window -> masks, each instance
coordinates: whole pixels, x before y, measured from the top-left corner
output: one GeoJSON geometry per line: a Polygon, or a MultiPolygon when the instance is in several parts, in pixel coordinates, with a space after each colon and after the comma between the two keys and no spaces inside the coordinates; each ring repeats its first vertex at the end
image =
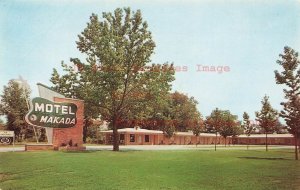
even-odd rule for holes
{"type": "Polygon", "coordinates": [[[125,135],[124,134],[120,134],[120,140],[125,140],[125,135]]]}
{"type": "Polygon", "coordinates": [[[120,139],[119,140],[120,144],[124,144],[125,136],[124,134],[120,134],[120,139]]]}
{"type": "Polygon", "coordinates": [[[135,142],[135,135],[134,134],[130,134],[130,142],[135,142]]]}
{"type": "Polygon", "coordinates": [[[114,140],[113,135],[109,135],[108,143],[109,142],[111,144],[112,144],[114,140]]]}
{"type": "Polygon", "coordinates": [[[150,140],[149,135],[145,135],[145,142],[150,142],[150,140]]]}

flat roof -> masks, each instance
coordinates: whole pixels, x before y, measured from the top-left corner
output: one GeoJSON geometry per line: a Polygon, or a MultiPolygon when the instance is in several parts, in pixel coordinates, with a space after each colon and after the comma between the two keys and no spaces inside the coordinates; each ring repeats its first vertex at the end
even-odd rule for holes
{"type": "MultiPolygon", "coordinates": [[[[118,132],[121,133],[139,133],[156,134],[163,134],[163,131],[156,130],[152,130],[137,128],[121,128],[123,129],[118,129],[118,132]]],[[[268,134],[268,137],[282,137],[280,138],[289,137],[293,137],[293,135],[291,134],[268,134]]],[[[175,132],[175,135],[186,136],[192,136],[194,135],[193,132],[175,132]]],[[[249,136],[251,137],[249,138],[265,138],[265,134],[253,134],[249,136]]],[[[199,137],[203,136],[208,137],[215,137],[215,133],[200,133],[199,137]]],[[[109,130],[105,131],[101,131],[101,132],[106,133],[113,133],[113,130],[109,130]]],[[[247,135],[243,134],[241,135],[240,135],[237,137],[243,138],[247,138],[247,135]]],[[[219,133],[218,136],[220,136],[219,133]]]]}
{"type": "MultiPolygon", "coordinates": [[[[291,134],[269,134],[266,136],[271,137],[293,137],[293,135],[291,134]]],[[[250,137],[259,138],[265,138],[266,135],[264,134],[251,134],[250,137]]],[[[248,137],[247,135],[243,134],[244,135],[239,135],[240,138],[244,138],[248,137]]]]}

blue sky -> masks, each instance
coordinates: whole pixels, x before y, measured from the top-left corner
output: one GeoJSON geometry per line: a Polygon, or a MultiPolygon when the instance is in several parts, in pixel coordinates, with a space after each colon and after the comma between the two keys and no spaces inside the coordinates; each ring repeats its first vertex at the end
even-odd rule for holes
{"type": "Polygon", "coordinates": [[[85,28],[90,16],[93,12],[99,15],[103,12],[112,11],[118,7],[126,7],[130,6],[132,10],[141,9],[143,17],[148,23],[157,46],[151,60],[155,63],[174,62],[175,65],[181,67],[186,66],[189,70],[176,73],[176,80],[173,84],[173,89],[195,97],[199,102],[198,108],[203,115],[207,117],[214,108],[227,109],[241,118],[243,112],[247,111],[254,120],[254,111],[259,110],[261,106],[260,102],[265,94],[269,95],[272,104],[277,110],[281,109],[280,103],[283,99],[282,86],[275,85],[274,70],[281,68],[275,63],[286,44],[300,52],[300,1],[222,1],[170,0],[160,1],[156,0],[146,1],[102,1],[66,1],[1,0],[0,5],[0,83],[1,89],[11,78],[16,78],[20,75],[29,82],[34,96],[38,96],[36,83],[40,82],[51,86],[49,81],[53,68],[60,68],[61,61],[68,62],[70,57],[83,57],[76,48],[77,35],[85,28]],[[197,72],[197,65],[214,66],[229,66],[231,71],[220,74],[216,72],[197,72]]]}

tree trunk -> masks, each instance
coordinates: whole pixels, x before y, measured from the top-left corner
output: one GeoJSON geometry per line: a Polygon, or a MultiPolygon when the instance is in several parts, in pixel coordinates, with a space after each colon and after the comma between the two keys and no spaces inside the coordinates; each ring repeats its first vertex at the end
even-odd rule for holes
{"type": "Polygon", "coordinates": [[[267,137],[267,133],[266,132],[266,137],[265,141],[266,147],[266,151],[268,151],[268,144],[267,139],[268,141],[267,137]]]}
{"type": "Polygon", "coordinates": [[[247,138],[247,151],[249,148],[249,140],[250,140],[248,135],[247,138]]]}
{"type": "Polygon", "coordinates": [[[300,143],[299,132],[297,136],[298,136],[298,142],[297,140],[298,144],[298,151],[300,154],[300,143]]]}
{"type": "Polygon", "coordinates": [[[217,139],[217,134],[216,132],[215,143],[215,150],[216,152],[217,139]]]}
{"type": "Polygon", "coordinates": [[[117,119],[118,118],[114,117],[112,122],[113,134],[113,151],[119,151],[119,136],[118,132],[117,128],[118,129],[117,123],[117,119]]]}
{"type": "Polygon", "coordinates": [[[226,148],[226,137],[224,137],[225,145],[226,148]]]}
{"type": "Polygon", "coordinates": [[[295,160],[298,160],[298,153],[297,146],[298,142],[297,144],[298,139],[298,135],[296,131],[294,138],[295,138],[295,143],[294,141],[295,147],[295,160]]]}
{"type": "Polygon", "coordinates": [[[300,140],[298,136],[298,150],[300,154],[300,140]]]}
{"type": "Polygon", "coordinates": [[[86,143],[87,133],[87,127],[88,129],[87,123],[87,121],[88,123],[87,118],[84,119],[83,132],[83,143],[86,143]]]}
{"type": "Polygon", "coordinates": [[[34,135],[36,139],[36,142],[39,143],[39,139],[35,126],[31,126],[33,127],[34,135]]]}

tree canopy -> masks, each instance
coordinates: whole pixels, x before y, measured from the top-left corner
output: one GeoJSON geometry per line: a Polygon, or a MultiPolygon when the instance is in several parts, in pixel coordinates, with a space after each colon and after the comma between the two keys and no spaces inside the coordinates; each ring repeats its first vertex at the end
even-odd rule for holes
{"type": "Polygon", "coordinates": [[[218,133],[225,138],[225,142],[228,136],[232,136],[237,134],[238,132],[238,128],[236,128],[237,124],[237,117],[236,115],[232,115],[229,110],[221,110],[217,108],[216,109],[212,111],[211,115],[206,118],[205,125],[207,132],[214,133],[216,134],[215,141],[215,151],[216,149],[217,139],[217,135],[218,133]]]}
{"type": "Polygon", "coordinates": [[[275,131],[275,127],[278,120],[278,112],[274,109],[272,107],[269,101],[269,98],[266,94],[261,102],[262,103],[262,107],[260,111],[256,112],[255,111],[256,117],[256,119],[259,123],[259,125],[266,135],[266,143],[265,141],[266,147],[266,151],[268,151],[268,149],[267,134],[272,133],[275,131]]]}
{"type": "Polygon", "coordinates": [[[294,135],[295,139],[295,159],[298,159],[297,142],[300,135],[300,62],[298,56],[298,52],[296,52],[292,48],[285,46],[283,54],[279,55],[280,59],[276,62],[284,69],[280,72],[277,70],[275,70],[275,78],[277,84],[285,85],[287,87],[283,90],[284,92],[286,101],[281,103],[283,110],[281,110],[280,115],[285,121],[287,125],[289,132],[294,135]]]}
{"type": "Polygon", "coordinates": [[[114,135],[114,151],[119,150],[119,137],[117,131],[123,118],[128,116],[134,110],[144,109],[145,104],[150,102],[158,104],[163,101],[168,94],[171,88],[171,83],[174,79],[174,69],[172,64],[151,64],[150,58],[154,51],[155,45],[150,30],[149,32],[147,22],[143,20],[140,10],[132,11],[128,8],[121,9],[117,8],[113,13],[109,13],[104,12],[101,19],[96,14],[92,14],[86,27],[80,35],[78,35],[77,47],[86,57],[85,62],[75,57],[69,60],[76,66],[76,70],[71,66],[63,65],[67,75],[60,76],[55,69],[51,80],[57,89],[61,92],[65,91],[72,96],[72,91],[67,89],[73,89],[78,94],[77,90],[83,87],[87,90],[82,91],[84,99],[89,101],[96,107],[98,112],[102,119],[110,122],[114,135]],[[63,87],[58,84],[62,82],[64,83],[63,87]]]}
{"type": "Polygon", "coordinates": [[[22,140],[22,138],[29,138],[33,136],[33,132],[28,126],[25,121],[25,116],[28,111],[28,106],[26,102],[30,99],[29,98],[30,93],[29,89],[23,89],[18,83],[13,80],[10,80],[7,85],[4,86],[3,93],[1,96],[0,109],[0,113],[6,116],[7,121],[6,128],[15,132],[15,137],[16,135],[17,140],[22,140]]]}

